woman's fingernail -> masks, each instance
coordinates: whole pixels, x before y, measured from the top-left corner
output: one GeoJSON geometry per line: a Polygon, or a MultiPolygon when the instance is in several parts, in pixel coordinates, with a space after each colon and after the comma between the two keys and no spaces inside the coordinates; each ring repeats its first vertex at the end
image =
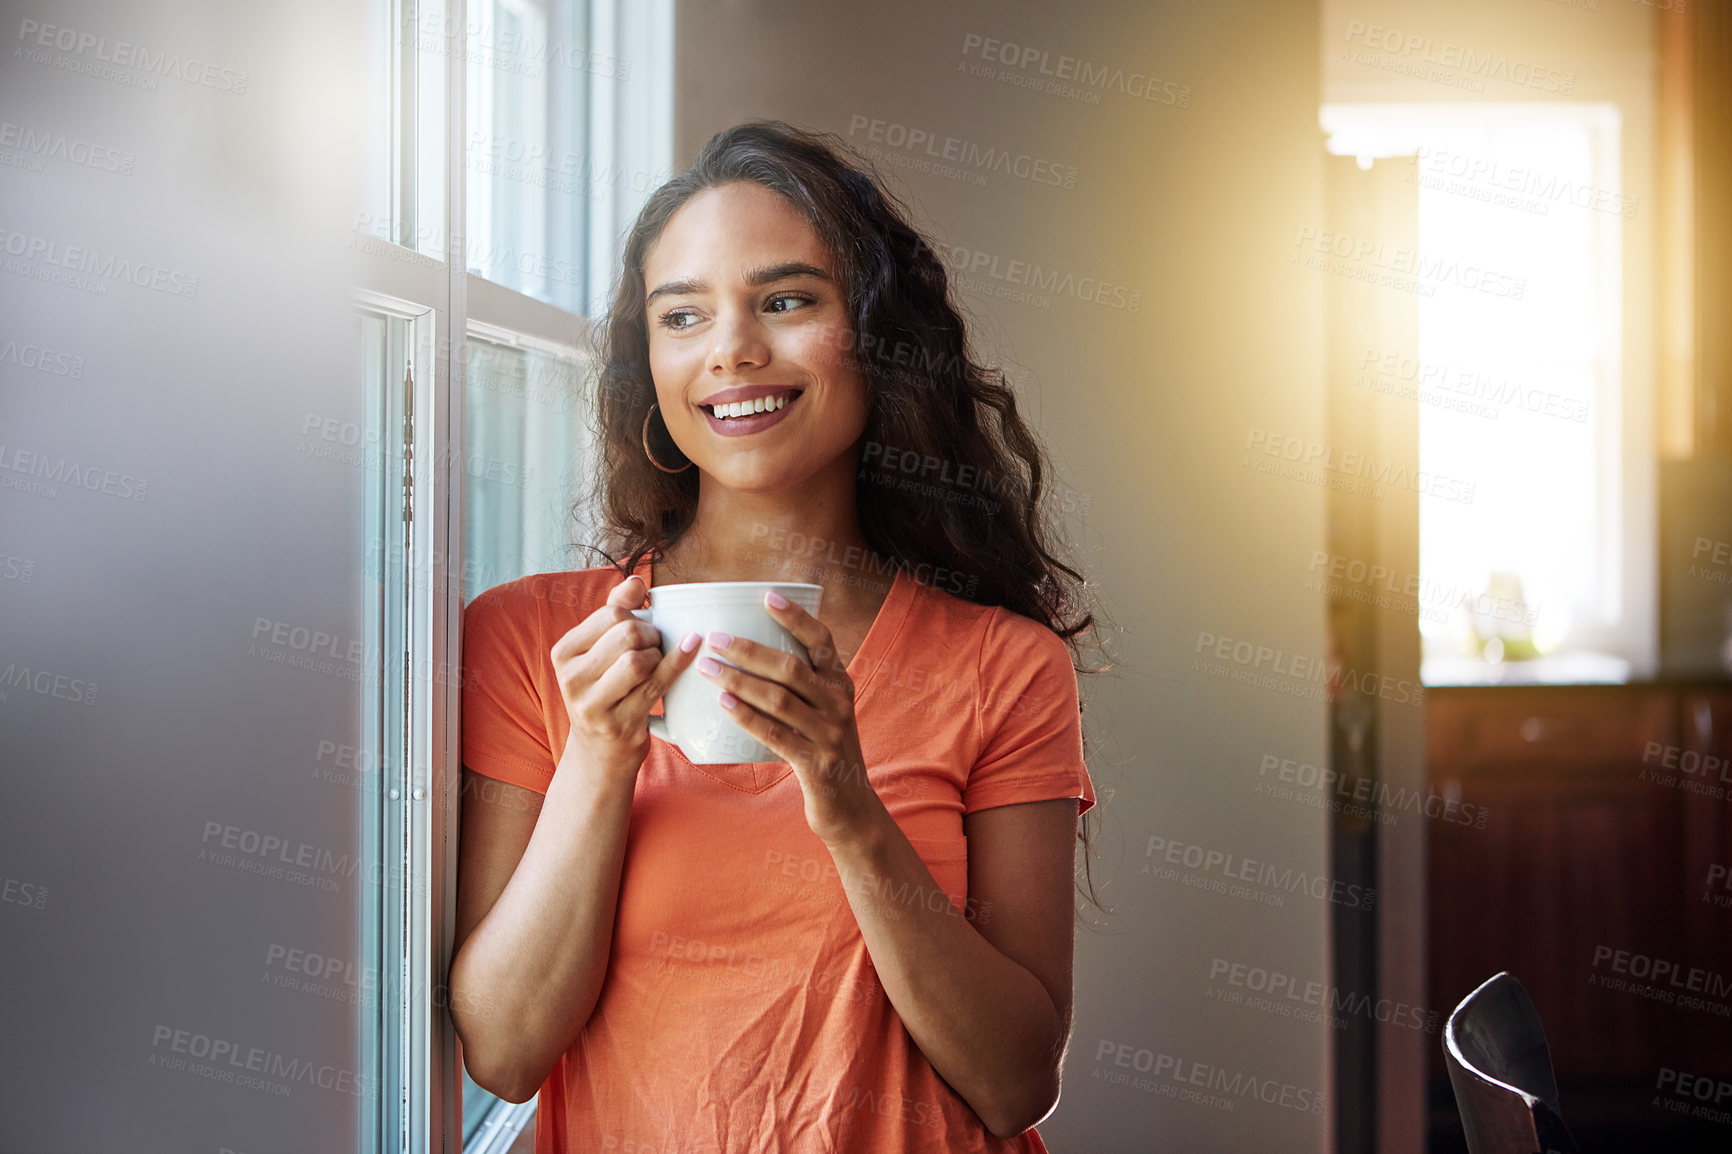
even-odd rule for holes
{"type": "Polygon", "coordinates": [[[766,602],[771,608],[778,609],[784,609],[789,607],[790,602],[774,590],[770,590],[765,593],[766,602]]]}
{"type": "Polygon", "coordinates": [[[681,652],[689,654],[695,650],[702,642],[702,638],[700,634],[694,631],[686,635],[682,640],[679,647],[681,652]]]}
{"type": "Polygon", "coordinates": [[[729,710],[733,710],[737,704],[737,699],[731,692],[723,691],[719,696],[718,700],[722,707],[729,710]]]}
{"type": "Polygon", "coordinates": [[[721,668],[721,664],[711,657],[705,656],[698,660],[697,665],[700,672],[706,675],[714,676],[720,672],[721,668]]]}
{"type": "Polygon", "coordinates": [[[732,636],[722,632],[710,632],[707,637],[708,644],[715,649],[725,649],[734,641],[732,636]]]}

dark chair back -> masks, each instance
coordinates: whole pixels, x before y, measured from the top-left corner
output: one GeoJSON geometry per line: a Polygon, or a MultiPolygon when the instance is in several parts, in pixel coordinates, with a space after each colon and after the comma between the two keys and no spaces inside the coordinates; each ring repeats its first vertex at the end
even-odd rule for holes
{"type": "Polygon", "coordinates": [[[1556,1082],[1541,1022],[1524,988],[1507,972],[1499,973],[1468,995],[1449,1017],[1443,1040],[1447,1067],[1471,1154],[1579,1154],[1579,1149],[1562,1120],[1556,1082]]]}

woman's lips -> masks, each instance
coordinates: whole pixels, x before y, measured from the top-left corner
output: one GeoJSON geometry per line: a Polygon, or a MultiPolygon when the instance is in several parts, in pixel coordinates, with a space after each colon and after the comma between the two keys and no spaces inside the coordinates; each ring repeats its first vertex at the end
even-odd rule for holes
{"type": "Polygon", "coordinates": [[[724,419],[714,415],[710,408],[699,406],[712,430],[723,436],[746,436],[765,430],[782,420],[797,403],[803,392],[795,391],[790,394],[786,403],[779,409],[751,415],[724,419]]]}

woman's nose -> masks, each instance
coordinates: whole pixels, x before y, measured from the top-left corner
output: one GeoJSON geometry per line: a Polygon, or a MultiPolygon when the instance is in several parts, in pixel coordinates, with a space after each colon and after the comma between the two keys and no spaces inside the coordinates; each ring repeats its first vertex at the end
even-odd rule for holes
{"type": "Polygon", "coordinates": [[[729,309],[719,316],[712,330],[713,336],[707,367],[713,373],[732,373],[744,368],[762,367],[768,363],[770,356],[769,345],[763,327],[754,317],[729,309]]]}

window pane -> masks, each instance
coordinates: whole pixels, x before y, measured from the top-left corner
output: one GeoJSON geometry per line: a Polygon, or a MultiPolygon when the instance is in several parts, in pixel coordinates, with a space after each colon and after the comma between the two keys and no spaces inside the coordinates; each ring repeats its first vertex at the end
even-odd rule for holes
{"type": "Polygon", "coordinates": [[[648,193],[672,174],[672,0],[591,3],[587,0],[475,0],[469,9],[466,104],[466,269],[477,276],[583,316],[599,313],[615,277],[618,246],[648,193]]]}
{"type": "Polygon", "coordinates": [[[580,361],[470,336],[468,345],[465,426],[465,597],[529,573],[565,570],[583,565],[573,548],[573,511],[589,457],[579,382],[580,361]]]}
{"type": "MultiPolygon", "coordinates": [[[[1499,272],[1524,283],[1520,300],[1443,283],[1419,301],[1420,359],[1454,403],[1422,405],[1419,424],[1421,469],[1478,482],[1474,501],[1421,501],[1420,564],[1423,584],[1475,600],[1471,635],[1461,619],[1451,648],[1499,639],[1489,657],[1598,641],[1595,625],[1614,626],[1619,619],[1619,459],[1601,451],[1601,423],[1618,413],[1618,217],[1606,218],[1555,190],[1596,190],[1602,167],[1616,172],[1617,132],[1554,113],[1542,119],[1464,113],[1456,125],[1437,125],[1418,169],[1425,177],[1418,192],[1421,259],[1499,272]],[[1474,183],[1447,176],[1456,156],[1463,171],[1492,173],[1514,193],[1480,196],[1474,183]]],[[[1449,641],[1450,625],[1422,614],[1421,629],[1433,646],[1449,641]]]]}
{"type": "Polygon", "coordinates": [[[1417,259],[1400,269],[1414,280],[1420,357],[1396,382],[1418,406],[1421,631],[1427,684],[1488,677],[1495,663],[1550,653],[1544,677],[1596,680],[1626,676],[1631,655],[1643,650],[1642,613],[1629,579],[1643,514],[1628,503],[1624,423],[1622,246],[1625,218],[1635,213],[1621,193],[1621,120],[1615,107],[1590,103],[1326,105],[1321,115],[1334,153],[1361,157],[1411,157],[1419,230],[1417,259]]]}
{"type": "Polygon", "coordinates": [[[461,52],[461,39],[447,17],[445,0],[371,0],[367,18],[369,70],[365,79],[363,183],[355,229],[366,236],[409,248],[437,260],[445,259],[447,63],[461,52]]]}
{"type": "Polygon", "coordinates": [[[583,312],[583,204],[592,187],[585,129],[590,57],[584,45],[587,4],[580,0],[476,0],[469,8],[470,43],[467,94],[467,266],[470,273],[574,312],[583,312]]]}
{"type": "Polygon", "coordinates": [[[375,1],[367,11],[366,29],[368,36],[366,59],[373,63],[360,83],[365,101],[361,129],[364,143],[363,182],[360,197],[360,209],[356,224],[359,231],[386,240],[391,240],[390,223],[395,216],[394,199],[397,182],[394,173],[395,156],[393,122],[397,105],[392,88],[393,69],[390,64],[399,49],[394,42],[398,39],[391,4],[375,1]]]}

